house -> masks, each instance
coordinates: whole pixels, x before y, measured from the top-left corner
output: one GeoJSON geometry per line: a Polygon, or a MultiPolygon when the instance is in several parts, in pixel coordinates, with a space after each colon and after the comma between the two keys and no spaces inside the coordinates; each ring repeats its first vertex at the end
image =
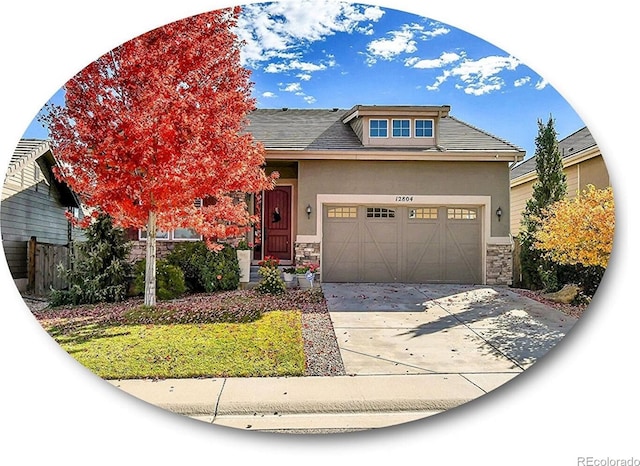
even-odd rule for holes
{"type": "Polygon", "coordinates": [[[68,245],[76,235],[65,215],[68,210],[79,209],[78,199],[66,184],[58,182],[53,175],[52,168],[56,163],[49,142],[42,140],[21,139],[18,143],[11,158],[3,186],[0,212],[1,216],[0,223],[4,251],[12,277],[20,291],[25,291],[29,280],[28,244],[33,237],[39,243],[45,243],[53,245],[68,245]]]}
{"type": "MultiPolygon", "coordinates": [[[[524,152],[521,148],[453,117],[448,106],[391,106],[357,105],[350,109],[257,109],[250,114],[247,130],[266,147],[266,172],[278,171],[280,175],[276,188],[250,198],[250,209],[262,218],[249,239],[254,243],[254,263],[266,256],[277,256],[283,264],[312,262],[320,264],[321,279],[326,282],[419,282],[509,284],[512,277],[512,245],[510,231],[509,166],[523,159],[524,152]]],[[[163,239],[167,242],[179,240],[169,231],[163,239]]]]}
{"type": "MultiPolygon", "coordinates": [[[[559,151],[562,157],[563,169],[566,176],[567,186],[567,198],[574,198],[590,184],[598,188],[604,188],[610,186],[609,175],[603,158],[599,148],[587,127],[584,127],[558,142],[559,151]]],[[[532,197],[533,185],[537,179],[535,156],[512,167],[510,175],[511,197],[511,235],[517,236],[521,228],[521,222],[526,203],[532,197]]]]}

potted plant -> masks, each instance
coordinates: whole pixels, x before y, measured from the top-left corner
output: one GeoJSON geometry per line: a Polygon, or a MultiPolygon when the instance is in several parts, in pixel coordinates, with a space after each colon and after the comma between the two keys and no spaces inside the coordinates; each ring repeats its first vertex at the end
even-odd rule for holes
{"type": "Polygon", "coordinates": [[[299,265],[295,267],[295,272],[300,288],[312,288],[314,284],[319,268],[319,264],[309,263],[304,263],[299,265]]]}
{"type": "Polygon", "coordinates": [[[239,266],[240,270],[240,282],[248,283],[250,280],[251,251],[251,246],[244,238],[237,243],[236,248],[235,247],[239,266]]]}
{"type": "Polygon", "coordinates": [[[284,281],[287,282],[292,282],[295,277],[296,268],[294,267],[287,267],[283,268],[284,281]]]}

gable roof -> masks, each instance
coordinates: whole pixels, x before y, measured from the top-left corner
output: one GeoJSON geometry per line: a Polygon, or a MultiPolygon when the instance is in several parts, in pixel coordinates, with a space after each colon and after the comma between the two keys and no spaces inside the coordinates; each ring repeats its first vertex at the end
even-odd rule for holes
{"type": "MultiPolygon", "coordinates": [[[[570,156],[574,155],[596,146],[596,143],[588,128],[586,126],[577,131],[558,142],[558,148],[563,159],[570,156]]],[[[512,180],[536,171],[536,160],[534,156],[511,168],[510,175],[511,180],[512,180]]]]}
{"type": "MultiPolygon", "coordinates": [[[[351,151],[379,151],[381,148],[364,146],[349,124],[342,122],[353,111],[342,109],[256,109],[248,115],[249,124],[247,129],[257,141],[261,141],[267,150],[287,149],[291,150],[322,151],[340,150],[351,151]]],[[[522,149],[514,145],[451,116],[442,117],[438,126],[438,147],[416,147],[384,148],[388,151],[400,150],[424,153],[426,149],[438,152],[477,152],[492,151],[525,153],[522,149]]]]}
{"type": "Polygon", "coordinates": [[[60,203],[66,207],[79,207],[80,203],[74,192],[69,188],[67,184],[57,180],[53,173],[53,168],[57,163],[52,151],[50,143],[46,140],[26,139],[21,139],[18,143],[11,157],[6,177],[10,176],[21,171],[33,162],[37,163],[42,171],[43,175],[49,184],[54,185],[58,192],[60,199],[60,203]]]}

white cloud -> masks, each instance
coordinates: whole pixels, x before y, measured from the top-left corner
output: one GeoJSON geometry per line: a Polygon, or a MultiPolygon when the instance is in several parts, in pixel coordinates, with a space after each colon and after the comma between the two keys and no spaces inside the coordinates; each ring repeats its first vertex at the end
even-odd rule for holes
{"type": "Polygon", "coordinates": [[[367,63],[371,65],[375,64],[379,59],[388,61],[393,59],[402,54],[409,54],[414,53],[418,50],[417,45],[417,40],[428,40],[433,38],[451,32],[447,28],[434,23],[430,26],[436,26],[432,29],[427,29],[425,26],[415,23],[405,24],[398,30],[389,31],[386,36],[372,41],[367,45],[366,53],[367,57],[367,63]]]}
{"type": "Polygon", "coordinates": [[[297,83],[290,83],[284,86],[281,90],[287,92],[299,92],[303,89],[302,88],[301,84],[296,82],[297,83]]]}
{"type": "Polygon", "coordinates": [[[236,31],[239,37],[246,42],[241,56],[242,64],[256,67],[263,62],[298,49],[303,45],[322,40],[328,36],[341,32],[370,34],[373,23],[378,21],[385,13],[378,6],[367,6],[331,0],[323,1],[321,9],[314,0],[297,0],[244,6],[236,31]]]}
{"type": "Polygon", "coordinates": [[[262,93],[261,96],[267,98],[273,98],[277,97],[275,93],[268,91],[262,93]]]}
{"type": "Polygon", "coordinates": [[[369,43],[367,47],[367,52],[369,57],[367,61],[371,64],[375,63],[377,59],[390,60],[403,53],[412,53],[417,51],[416,41],[414,39],[414,32],[408,28],[398,31],[392,31],[388,33],[389,38],[383,38],[374,40],[369,43]]]}
{"type": "Polygon", "coordinates": [[[537,90],[541,90],[545,88],[548,84],[548,81],[544,80],[546,79],[541,79],[536,83],[535,88],[537,90]]]}
{"type": "Polygon", "coordinates": [[[288,62],[274,63],[276,62],[270,63],[263,69],[267,73],[279,73],[294,70],[302,71],[307,73],[324,70],[328,67],[324,64],[317,64],[306,62],[302,62],[298,60],[293,60],[288,62]]]}
{"type": "Polygon", "coordinates": [[[312,75],[307,73],[302,73],[295,76],[302,81],[309,81],[312,77],[312,75]]]}
{"type": "Polygon", "coordinates": [[[405,61],[405,66],[406,66],[418,69],[428,69],[441,68],[449,64],[457,62],[464,57],[456,53],[450,52],[443,52],[439,58],[433,59],[424,59],[412,58],[405,61]]]}
{"type": "Polygon", "coordinates": [[[443,72],[428,89],[433,90],[439,88],[441,84],[450,78],[458,78],[462,83],[456,84],[456,88],[463,89],[465,93],[473,95],[481,95],[496,91],[505,87],[506,83],[499,75],[504,71],[514,71],[520,64],[519,60],[510,56],[490,56],[475,60],[465,59],[454,67],[443,72]]]}
{"type": "Polygon", "coordinates": [[[527,84],[531,81],[531,77],[527,76],[522,78],[515,80],[514,82],[514,86],[517,87],[521,87],[527,84]]]}

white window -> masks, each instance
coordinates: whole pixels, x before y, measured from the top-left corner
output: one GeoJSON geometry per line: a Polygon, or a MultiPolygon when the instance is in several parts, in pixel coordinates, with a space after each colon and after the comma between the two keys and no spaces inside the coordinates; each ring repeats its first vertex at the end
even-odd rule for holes
{"type": "Polygon", "coordinates": [[[369,121],[369,136],[372,138],[388,138],[388,120],[383,120],[373,119],[369,121]]]}
{"type": "Polygon", "coordinates": [[[414,133],[416,138],[428,137],[429,138],[433,137],[433,133],[434,121],[430,119],[421,120],[423,119],[416,119],[414,125],[415,123],[415,129],[414,133]]]}
{"type": "Polygon", "coordinates": [[[411,134],[410,120],[406,119],[399,119],[395,120],[392,120],[392,137],[397,138],[410,138],[411,134]]]}
{"type": "MultiPolygon", "coordinates": [[[[180,228],[170,231],[156,231],[156,239],[162,241],[197,241],[202,239],[202,236],[192,229],[188,228],[180,228]]],[[[139,230],[139,240],[147,240],[147,232],[144,230],[139,230]]],[[[203,202],[202,199],[196,199],[193,204],[199,208],[203,206],[203,202]]]]}

